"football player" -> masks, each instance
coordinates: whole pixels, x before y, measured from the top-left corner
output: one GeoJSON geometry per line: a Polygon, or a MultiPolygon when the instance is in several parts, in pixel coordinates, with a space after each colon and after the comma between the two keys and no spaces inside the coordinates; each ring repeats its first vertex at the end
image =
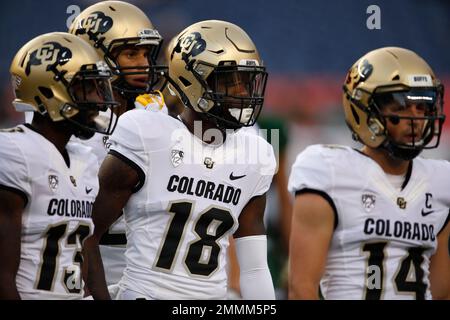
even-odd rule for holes
{"type": "MultiPolygon", "coordinates": [[[[163,95],[156,88],[162,86],[167,68],[156,64],[156,60],[162,44],[163,39],[144,12],[132,4],[120,1],[103,1],[86,8],[72,23],[69,32],[82,38],[90,43],[104,59],[115,75],[112,84],[115,97],[120,104],[116,111],[118,117],[128,110],[136,108],[167,113],[163,95]]],[[[125,265],[125,249],[126,245],[125,222],[121,216],[111,227],[102,239],[100,248],[106,272],[107,285],[117,284],[121,278],[125,265]]],[[[109,144],[107,136],[97,135],[86,143],[94,149],[100,164],[106,156],[109,144]]]]}
{"type": "Polygon", "coordinates": [[[294,207],[290,247],[290,299],[319,299],[319,283],[324,299],[417,299],[446,298],[449,292],[450,278],[450,262],[447,248],[450,229],[449,220],[450,194],[450,165],[447,161],[426,159],[419,156],[423,149],[437,148],[445,116],[443,112],[443,87],[427,63],[413,51],[396,47],[385,47],[367,53],[350,68],[343,87],[343,103],[346,121],[354,137],[364,145],[361,150],[335,145],[313,145],[299,154],[292,168],[288,189],[296,194],[294,207]]]}
{"type": "Polygon", "coordinates": [[[16,98],[13,103],[18,111],[36,111],[32,123],[0,131],[0,297],[4,299],[80,299],[83,295],[83,284],[81,275],[82,243],[93,230],[91,216],[93,203],[99,188],[97,175],[98,163],[88,147],[75,143],[67,143],[73,134],[82,139],[89,139],[96,132],[109,135],[116,127],[112,116],[107,123],[99,119],[99,111],[112,113],[112,108],[115,104],[111,88],[109,68],[91,46],[74,35],[54,32],[38,36],[23,46],[17,53],[10,68],[16,98]]]}
{"type": "Polygon", "coordinates": [[[119,120],[117,134],[111,137],[111,149],[100,169],[100,193],[94,205],[95,234],[85,242],[85,256],[88,260],[87,283],[94,299],[109,299],[106,287],[98,245],[102,235],[114,220],[117,213],[124,207],[127,230],[127,266],[119,285],[118,299],[225,299],[227,290],[226,257],[229,235],[234,233],[241,272],[241,292],[245,299],[274,299],[274,290],[267,262],[267,245],[263,220],[265,197],[276,167],[273,149],[265,140],[255,135],[233,130],[254,124],[262,108],[267,74],[253,42],[241,28],[228,22],[213,20],[193,24],[179,34],[171,49],[169,72],[171,90],[177,93],[187,108],[177,119],[164,114],[133,110],[124,114],[119,120]]]}

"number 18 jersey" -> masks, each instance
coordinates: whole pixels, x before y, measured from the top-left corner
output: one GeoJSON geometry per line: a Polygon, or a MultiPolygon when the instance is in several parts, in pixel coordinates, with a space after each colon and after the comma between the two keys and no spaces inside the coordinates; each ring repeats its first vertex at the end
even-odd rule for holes
{"type": "Polygon", "coordinates": [[[229,235],[237,229],[239,216],[242,210],[252,197],[264,194],[269,188],[276,165],[272,147],[263,139],[255,135],[237,132],[229,135],[222,145],[215,147],[205,144],[190,133],[181,121],[161,113],[132,110],[122,116],[114,133],[110,138],[111,146],[110,153],[126,162],[140,173],[141,184],[124,208],[127,238],[127,265],[120,286],[140,293],[152,299],[225,299],[227,286],[225,266],[229,235]]]}

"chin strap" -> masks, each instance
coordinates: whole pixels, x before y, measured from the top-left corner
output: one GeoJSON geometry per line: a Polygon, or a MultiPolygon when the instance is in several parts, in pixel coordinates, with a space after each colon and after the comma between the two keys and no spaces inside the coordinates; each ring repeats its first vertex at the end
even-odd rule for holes
{"type": "Polygon", "coordinates": [[[408,161],[413,159],[419,155],[423,150],[423,148],[409,149],[403,148],[399,146],[393,142],[389,140],[387,140],[381,147],[388,151],[388,152],[392,157],[408,161]]]}
{"type": "Polygon", "coordinates": [[[128,100],[132,100],[133,104],[137,96],[146,92],[136,92],[136,90],[127,83],[123,78],[119,78],[118,80],[113,83],[112,82],[112,86],[113,90],[117,92],[124,99],[128,101],[128,100]]]}
{"type": "Polygon", "coordinates": [[[126,111],[129,111],[134,109],[135,107],[135,99],[131,98],[125,98],[126,100],[126,111]]]}
{"type": "Polygon", "coordinates": [[[73,119],[67,119],[68,123],[69,127],[70,126],[73,133],[76,137],[82,140],[87,140],[93,137],[95,133],[95,131],[91,130],[82,126],[77,122],[72,120],[73,119]]]}
{"type": "Polygon", "coordinates": [[[232,120],[228,120],[218,114],[220,109],[216,106],[214,106],[207,112],[201,114],[204,114],[208,120],[213,121],[213,122],[219,129],[224,131],[229,130],[237,130],[243,127],[240,123],[236,123],[232,120]]]}

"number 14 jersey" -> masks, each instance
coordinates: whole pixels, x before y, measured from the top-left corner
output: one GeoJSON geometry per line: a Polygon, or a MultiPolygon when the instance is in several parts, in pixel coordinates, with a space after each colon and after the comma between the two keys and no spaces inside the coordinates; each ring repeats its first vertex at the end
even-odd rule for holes
{"type": "Polygon", "coordinates": [[[332,237],[325,270],[321,283],[322,292],[327,299],[431,299],[429,280],[429,262],[437,247],[437,235],[445,226],[448,221],[450,202],[450,163],[446,161],[425,159],[420,156],[414,159],[400,191],[394,187],[382,169],[374,160],[352,148],[340,146],[315,145],[309,147],[298,156],[293,166],[289,181],[289,190],[296,193],[311,190],[328,195],[330,203],[334,206],[337,224],[332,237]]]}

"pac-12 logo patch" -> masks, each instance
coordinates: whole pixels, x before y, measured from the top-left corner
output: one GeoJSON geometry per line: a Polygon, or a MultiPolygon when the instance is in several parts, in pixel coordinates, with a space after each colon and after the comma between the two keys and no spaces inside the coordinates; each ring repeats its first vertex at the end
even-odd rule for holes
{"type": "Polygon", "coordinates": [[[49,186],[52,191],[56,191],[56,190],[58,187],[59,181],[57,176],[55,175],[50,175],[49,174],[48,179],[49,186]]]}
{"type": "Polygon", "coordinates": [[[375,206],[376,198],[376,196],[371,194],[363,194],[361,200],[362,198],[362,203],[364,208],[366,212],[371,212],[375,206]]]}
{"type": "Polygon", "coordinates": [[[174,167],[178,167],[181,163],[183,159],[184,156],[184,152],[180,150],[173,149],[172,151],[171,149],[171,161],[174,167]]]}

